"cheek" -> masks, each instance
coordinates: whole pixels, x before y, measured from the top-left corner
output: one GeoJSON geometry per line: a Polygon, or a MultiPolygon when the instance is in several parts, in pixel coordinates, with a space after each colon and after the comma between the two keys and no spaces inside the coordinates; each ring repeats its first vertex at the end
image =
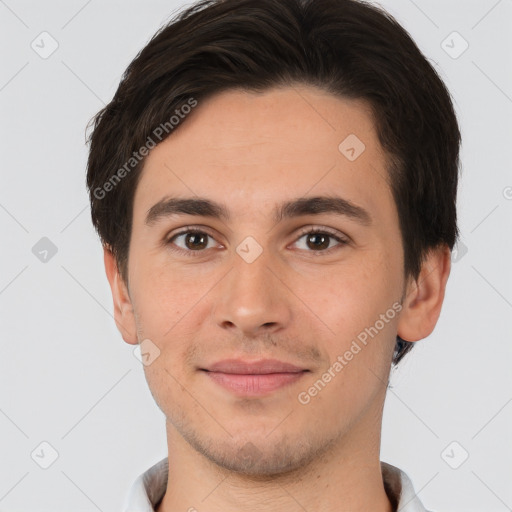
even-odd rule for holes
{"type": "Polygon", "coordinates": [[[151,330],[153,335],[159,337],[165,336],[170,329],[193,309],[198,300],[208,290],[208,284],[205,280],[188,278],[182,270],[175,270],[147,261],[145,265],[138,266],[139,273],[134,278],[133,285],[134,295],[137,299],[136,303],[137,311],[146,328],[151,330]]]}
{"type": "Polygon", "coordinates": [[[324,271],[323,278],[303,283],[303,290],[299,293],[306,298],[306,302],[324,324],[330,328],[331,334],[344,335],[352,333],[352,330],[369,319],[382,300],[380,293],[376,294],[376,282],[380,279],[376,271],[371,272],[370,265],[355,265],[351,264],[338,268],[333,267],[324,271]],[[318,284],[313,286],[314,281],[318,284]]]}
{"type": "Polygon", "coordinates": [[[139,267],[139,273],[133,283],[134,304],[140,336],[148,338],[157,345],[161,354],[152,366],[145,367],[148,379],[154,381],[156,386],[170,378],[165,369],[177,377],[185,371],[184,361],[189,361],[194,356],[189,352],[194,349],[199,329],[209,313],[208,293],[213,284],[207,279],[195,279],[186,275],[186,272],[165,269],[161,266],[147,264],[139,267]]]}
{"type": "Polygon", "coordinates": [[[379,360],[386,361],[395,342],[397,321],[400,308],[399,304],[401,280],[396,268],[390,266],[385,257],[374,256],[375,258],[363,258],[358,262],[329,272],[329,279],[325,279],[323,286],[310,287],[304,286],[302,293],[318,321],[315,323],[325,331],[325,347],[332,361],[350,349],[358,355],[346,355],[372,366],[378,365],[379,360]],[[354,341],[361,347],[360,351],[353,345],[354,341]]]}
{"type": "Polygon", "coordinates": [[[182,380],[181,376],[176,374],[175,370],[171,368],[167,360],[164,364],[165,356],[161,356],[150,365],[144,367],[145,376],[148,386],[155,401],[159,407],[166,415],[168,411],[173,411],[172,404],[180,403],[185,392],[180,383],[182,380]]]}

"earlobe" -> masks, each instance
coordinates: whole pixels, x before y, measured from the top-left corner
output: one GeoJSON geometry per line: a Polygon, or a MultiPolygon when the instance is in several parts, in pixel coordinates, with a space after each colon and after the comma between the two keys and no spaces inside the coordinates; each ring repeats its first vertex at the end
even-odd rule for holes
{"type": "Polygon", "coordinates": [[[398,335],[406,341],[418,341],[430,335],[438,320],[444,298],[446,286],[451,267],[451,250],[444,244],[429,251],[423,262],[418,278],[409,282],[403,302],[403,307],[398,324],[398,335]]]}
{"type": "Polygon", "coordinates": [[[136,325],[133,308],[127,287],[121,276],[117,266],[117,263],[113,254],[108,246],[104,246],[104,260],[105,270],[110,286],[112,294],[114,310],[114,317],[116,325],[125,342],[134,345],[138,343],[136,325]]]}

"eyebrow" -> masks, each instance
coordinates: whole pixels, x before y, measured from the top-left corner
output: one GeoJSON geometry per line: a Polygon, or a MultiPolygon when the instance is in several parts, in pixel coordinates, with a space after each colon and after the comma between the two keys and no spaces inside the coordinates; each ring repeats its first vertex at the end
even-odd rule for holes
{"type": "MultiPolygon", "coordinates": [[[[273,220],[277,223],[286,218],[293,218],[306,215],[333,214],[347,217],[363,225],[367,226],[371,224],[372,219],[368,211],[346,199],[336,196],[316,196],[314,197],[300,198],[285,202],[277,206],[273,211],[273,220]]],[[[150,226],[165,218],[175,215],[189,215],[210,217],[228,222],[231,217],[230,213],[225,205],[203,198],[187,198],[165,197],[150,208],[146,214],[145,224],[150,226]]]]}

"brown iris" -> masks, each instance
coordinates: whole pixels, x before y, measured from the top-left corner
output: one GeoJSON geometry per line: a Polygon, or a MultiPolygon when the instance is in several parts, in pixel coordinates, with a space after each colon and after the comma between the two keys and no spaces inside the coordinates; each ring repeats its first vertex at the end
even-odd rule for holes
{"type": "Polygon", "coordinates": [[[307,237],[307,242],[309,247],[315,249],[325,249],[329,247],[329,240],[330,236],[325,234],[317,233],[310,233],[307,237]],[[310,246],[310,241],[312,243],[310,246]]]}
{"type": "Polygon", "coordinates": [[[185,240],[185,245],[190,249],[194,250],[203,249],[207,247],[208,243],[208,235],[203,233],[187,233],[185,240]]]}

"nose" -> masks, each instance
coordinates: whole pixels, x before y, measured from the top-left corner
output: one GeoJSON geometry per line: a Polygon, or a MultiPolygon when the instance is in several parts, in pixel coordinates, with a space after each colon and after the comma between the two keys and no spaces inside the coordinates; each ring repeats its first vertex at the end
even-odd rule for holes
{"type": "Polygon", "coordinates": [[[237,254],[233,254],[233,267],[222,280],[217,290],[218,296],[214,309],[215,321],[222,328],[228,330],[238,330],[246,337],[255,337],[265,334],[271,334],[289,326],[292,315],[289,293],[278,270],[270,257],[263,252],[256,260],[249,263],[237,254]]]}

